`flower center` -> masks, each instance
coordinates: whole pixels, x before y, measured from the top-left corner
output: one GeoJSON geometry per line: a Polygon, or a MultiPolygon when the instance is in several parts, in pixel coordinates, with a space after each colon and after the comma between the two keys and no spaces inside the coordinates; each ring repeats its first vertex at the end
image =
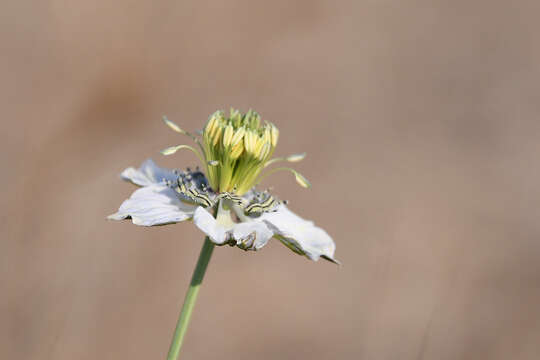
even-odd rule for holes
{"type": "Polygon", "coordinates": [[[240,195],[246,193],[254,184],[265,165],[269,160],[273,153],[278,141],[279,131],[273,124],[266,122],[262,125],[260,115],[251,110],[244,114],[232,108],[228,117],[222,111],[218,111],[211,115],[203,131],[203,146],[208,176],[211,187],[218,192],[229,192],[233,191],[240,195]]]}
{"type": "Polygon", "coordinates": [[[177,192],[180,196],[181,200],[192,204],[196,204],[208,208],[213,208],[219,204],[226,205],[227,209],[233,208],[237,216],[243,216],[245,221],[247,216],[252,217],[257,217],[266,212],[276,211],[277,207],[282,204],[287,204],[287,201],[282,201],[272,196],[267,189],[261,193],[253,188],[249,193],[242,196],[228,192],[223,192],[217,193],[208,187],[208,183],[204,174],[197,169],[193,172],[189,167],[184,171],[180,172],[177,170],[172,171],[177,175],[176,181],[165,180],[166,185],[177,192]]]}

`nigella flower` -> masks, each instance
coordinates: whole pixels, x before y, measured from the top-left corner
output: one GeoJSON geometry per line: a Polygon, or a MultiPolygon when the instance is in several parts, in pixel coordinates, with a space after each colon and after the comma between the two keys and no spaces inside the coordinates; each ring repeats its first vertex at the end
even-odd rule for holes
{"type": "Polygon", "coordinates": [[[274,236],[293,251],[316,261],[321,257],[334,262],[335,243],[325,231],[290,211],[285,202],[265,191],[258,191],[255,186],[266,176],[277,171],[290,171],[300,185],[307,188],[311,185],[300,173],[290,168],[278,168],[264,172],[267,167],[274,163],[283,161],[294,162],[302,160],[305,154],[292,155],[284,158],[272,158],[279,136],[278,129],[271,123],[261,124],[260,116],[251,110],[244,114],[232,109],[228,118],[221,110],[210,116],[200,138],[185,131],[165,117],[164,122],[175,131],[192,138],[200,149],[187,145],[172,146],[162,151],[163,155],[170,155],[181,149],[187,149],[195,153],[201,162],[204,171],[187,169],[183,171],[165,169],[157,166],[152,160],[147,160],[137,169],[131,167],[123,171],[120,177],[141,187],[122,203],[117,213],[108,217],[115,220],[131,219],[135,225],[154,226],[190,220],[217,245],[231,245],[246,250],[259,250],[274,236]]]}

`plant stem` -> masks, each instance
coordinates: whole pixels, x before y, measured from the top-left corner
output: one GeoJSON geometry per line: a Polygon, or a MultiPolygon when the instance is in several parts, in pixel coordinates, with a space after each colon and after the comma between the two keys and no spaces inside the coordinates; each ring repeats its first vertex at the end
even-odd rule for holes
{"type": "Polygon", "coordinates": [[[168,355],[167,360],[177,360],[183,341],[183,339],[187,330],[191,316],[205,272],[213,251],[214,245],[207,236],[202,247],[196,267],[192,276],[191,282],[185,297],[184,303],[179,317],[168,355]]]}

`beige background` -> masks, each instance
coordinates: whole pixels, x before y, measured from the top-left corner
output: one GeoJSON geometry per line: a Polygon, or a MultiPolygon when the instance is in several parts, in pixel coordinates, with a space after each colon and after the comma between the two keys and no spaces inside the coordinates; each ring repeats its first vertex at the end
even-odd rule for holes
{"type": "Polygon", "coordinates": [[[311,190],[300,189],[286,173],[269,180],[294,211],[324,227],[335,239],[342,268],[326,262],[311,263],[275,241],[257,254],[230,248],[218,248],[211,262],[183,351],[183,359],[537,359],[540,353],[540,55],[539,1],[218,1],[7,1],[0,6],[0,85],[2,196],[0,219],[0,359],[164,359],[189,279],[202,243],[202,235],[189,223],[149,229],[105,220],[134,189],[119,179],[118,172],[151,156],[163,165],[174,167],[194,166],[195,158],[187,152],[165,159],[157,151],[182,140],[159,121],[163,113],[187,129],[199,129],[213,110],[230,107],[253,108],[278,125],[282,134],[277,154],[307,151],[308,157],[296,167],[314,183],[311,190]]]}

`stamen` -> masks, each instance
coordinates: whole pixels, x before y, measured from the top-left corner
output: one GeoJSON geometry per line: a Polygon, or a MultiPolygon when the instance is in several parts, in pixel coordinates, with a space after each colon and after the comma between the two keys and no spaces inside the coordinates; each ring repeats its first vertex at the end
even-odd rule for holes
{"type": "Polygon", "coordinates": [[[182,129],[175,123],[171,121],[164,115],[162,118],[166,125],[176,132],[180,133],[189,137],[196,142],[203,153],[204,153],[204,148],[198,138],[190,133],[182,129]]]}
{"type": "Polygon", "coordinates": [[[252,188],[261,170],[273,154],[279,134],[277,129],[273,124],[266,122],[262,126],[259,114],[251,110],[244,114],[237,110],[231,109],[230,115],[226,116],[222,111],[218,111],[210,116],[202,134],[203,152],[207,161],[205,165],[209,181],[213,188],[218,192],[231,191],[234,184],[238,185],[234,193],[244,194],[252,188]]]}
{"type": "Polygon", "coordinates": [[[178,150],[183,149],[187,149],[193,152],[198,158],[200,160],[201,164],[205,164],[207,162],[203,160],[204,158],[202,154],[194,148],[188,145],[178,145],[176,146],[172,146],[165,149],[160,152],[164,155],[170,155],[176,153],[178,150]]]}
{"type": "Polygon", "coordinates": [[[271,170],[259,177],[259,179],[256,183],[256,184],[260,183],[263,179],[272,174],[279,171],[288,171],[293,173],[298,184],[305,188],[307,188],[312,187],[310,183],[305,177],[295,170],[291,168],[277,168],[271,170]]]}
{"type": "Polygon", "coordinates": [[[166,125],[169,126],[172,130],[182,134],[187,135],[186,131],[185,131],[182,129],[175,123],[171,121],[164,115],[162,118],[166,125]]]}
{"type": "Polygon", "coordinates": [[[306,155],[305,151],[304,153],[296,154],[292,154],[286,157],[282,157],[270,159],[265,165],[264,167],[267,167],[274,163],[282,161],[293,162],[298,162],[304,159],[306,155]]]}

